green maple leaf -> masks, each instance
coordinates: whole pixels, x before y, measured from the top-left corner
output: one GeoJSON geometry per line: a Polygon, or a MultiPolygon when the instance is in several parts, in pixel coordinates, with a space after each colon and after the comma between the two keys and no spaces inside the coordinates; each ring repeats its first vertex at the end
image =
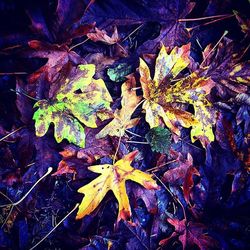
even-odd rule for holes
{"type": "Polygon", "coordinates": [[[152,128],[145,136],[145,137],[147,141],[150,145],[152,150],[156,152],[164,153],[168,153],[171,143],[171,132],[167,129],[159,126],[159,127],[152,128]]]}
{"type": "Polygon", "coordinates": [[[61,86],[52,100],[40,100],[33,106],[39,109],[34,113],[33,118],[35,121],[36,135],[41,137],[47,132],[51,123],[54,123],[54,134],[55,138],[58,143],[65,139],[81,147],[85,147],[85,134],[83,125],[94,128],[97,127],[96,122],[97,117],[103,120],[107,118],[106,111],[110,110],[110,103],[112,99],[103,80],[102,79],[96,80],[92,78],[95,72],[95,65],[91,64],[87,65],[79,65],[75,72],[61,84],[61,86]]]}

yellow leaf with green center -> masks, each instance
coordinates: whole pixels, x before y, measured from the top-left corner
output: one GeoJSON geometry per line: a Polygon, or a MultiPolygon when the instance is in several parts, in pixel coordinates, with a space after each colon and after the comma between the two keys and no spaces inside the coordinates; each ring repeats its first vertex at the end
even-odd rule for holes
{"type": "Polygon", "coordinates": [[[58,143],[65,139],[81,147],[85,147],[85,136],[83,124],[88,127],[97,128],[96,122],[97,116],[101,119],[106,119],[105,112],[110,109],[110,103],[112,99],[106,87],[106,86],[102,79],[96,80],[92,78],[95,72],[95,65],[90,64],[88,65],[79,65],[78,68],[72,70],[73,74],[62,83],[54,99],[50,100],[40,100],[33,106],[39,108],[34,114],[33,119],[35,120],[36,136],[44,136],[52,122],[54,125],[55,138],[58,143]]]}
{"type": "Polygon", "coordinates": [[[141,97],[137,96],[136,91],[132,89],[136,86],[136,82],[134,76],[130,76],[126,82],[122,84],[122,97],[121,104],[122,108],[120,109],[116,109],[114,113],[114,119],[103,128],[96,136],[96,138],[102,138],[106,136],[107,135],[113,136],[117,136],[119,137],[124,135],[125,134],[125,130],[134,127],[139,122],[140,118],[137,118],[131,119],[132,116],[141,99],[141,97]]]}
{"type": "Polygon", "coordinates": [[[119,209],[118,216],[118,221],[122,219],[125,220],[129,219],[131,216],[131,210],[125,184],[127,180],[130,180],[138,183],[143,186],[147,189],[159,189],[156,183],[149,174],[143,172],[132,167],[131,164],[137,153],[137,151],[133,151],[119,160],[113,165],[107,164],[102,165],[90,166],[88,169],[96,173],[101,174],[95,179],[88,184],[80,188],[78,192],[85,195],[81,203],[77,214],[76,219],[80,219],[87,215],[91,214],[94,211],[104,198],[108,191],[112,190],[118,202],[119,209]]]}
{"type": "Polygon", "coordinates": [[[143,108],[146,112],[146,120],[149,124],[151,128],[159,126],[162,119],[166,126],[173,132],[179,135],[180,131],[175,124],[178,123],[184,127],[192,127],[191,134],[192,143],[199,138],[204,146],[215,138],[214,137],[212,127],[215,122],[215,116],[211,108],[211,104],[206,98],[214,84],[210,77],[198,76],[195,72],[186,77],[178,80],[180,72],[188,66],[190,62],[189,55],[190,45],[185,45],[180,48],[175,47],[169,54],[166,51],[165,47],[163,46],[156,60],[155,67],[155,74],[153,79],[151,79],[150,71],[146,63],[141,58],[139,67],[140,75],[140,79],[143,91],[143,95],[146,100],[143,105],[143,108]],[[186,111],[177,108],[172,104],[192,104],[195,112],[194,115],[186,111]]]}

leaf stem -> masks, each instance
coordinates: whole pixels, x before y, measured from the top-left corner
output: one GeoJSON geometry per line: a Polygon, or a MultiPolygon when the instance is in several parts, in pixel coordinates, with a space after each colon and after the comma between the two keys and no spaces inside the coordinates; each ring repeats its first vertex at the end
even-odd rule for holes
{"type": "Polygon", "coordinates": [[[38,242],[32,247],[28,250],[32,250],[34,249],[44,241],[57,227],[69,216],[78,208],[79,204],[78,202],[73,209],[61,220],[60,220],[56,226],[55,224],[55,228],[54,226],[51,231],[50,231],[38,242]]]}

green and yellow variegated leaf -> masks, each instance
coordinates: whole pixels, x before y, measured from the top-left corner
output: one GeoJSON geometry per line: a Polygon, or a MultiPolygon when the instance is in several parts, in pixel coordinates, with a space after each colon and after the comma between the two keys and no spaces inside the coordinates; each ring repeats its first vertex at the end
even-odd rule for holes
{"type": "Polygon", "coordinates": [[[88,127],[97,128],[96,121],[98,116],[101,119],[107,118],[105,112],[110,109],[110,103],[112,99],[106,87],[106,86],[102,79],[96,80],[92,78],[95,72],[95,65],[80,65],[73,76],[69,79],[67,78],[61,85],[54,100],[41,100],[36,103],[34,107],[38,107],[38,110],[34,114],[33,119],[35,120],[36,134],[38,136],[43,136],[47,131],[51,123],[54,123],[55,138],[58,143],[65,139],[83,148],[85,144],[85,136],[83,124],[88,127]]]}

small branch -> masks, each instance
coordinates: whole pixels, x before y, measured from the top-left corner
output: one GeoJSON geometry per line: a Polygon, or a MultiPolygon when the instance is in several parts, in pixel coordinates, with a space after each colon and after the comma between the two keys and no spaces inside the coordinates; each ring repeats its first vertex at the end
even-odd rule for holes
{"type": "Polygon", "coordinates": [[[28,250],[32,250],[34,249],[39,245],[52,233],[53,233],[53,232],[65,219],[69,216],[78,208],[79,204],[78,202],[73,209],[60,221],[58,223],[54,228],[50,231],[37,243],[32,247],[28,250]]]}
{"type": "Polygon", "coordinates": [[[186,222],[187,220],[185,209],[183,205],[180,200],[175,197],[171,191],[162,181],[157,175],[153,173],[153,174],[155,177],[162,185],[169,193],[175,201],[179,203],[183,211],[183,215],[186,222]]]}
{"type": "Polygon", "coordinates": [[[146,171],[148,172],[153,171],[151,172],[156,172],[162,167],[168,165],[177,161],[178,160],[173,160],[171,161],[170,161],[160,165],[147,170],[146,171]]]}

